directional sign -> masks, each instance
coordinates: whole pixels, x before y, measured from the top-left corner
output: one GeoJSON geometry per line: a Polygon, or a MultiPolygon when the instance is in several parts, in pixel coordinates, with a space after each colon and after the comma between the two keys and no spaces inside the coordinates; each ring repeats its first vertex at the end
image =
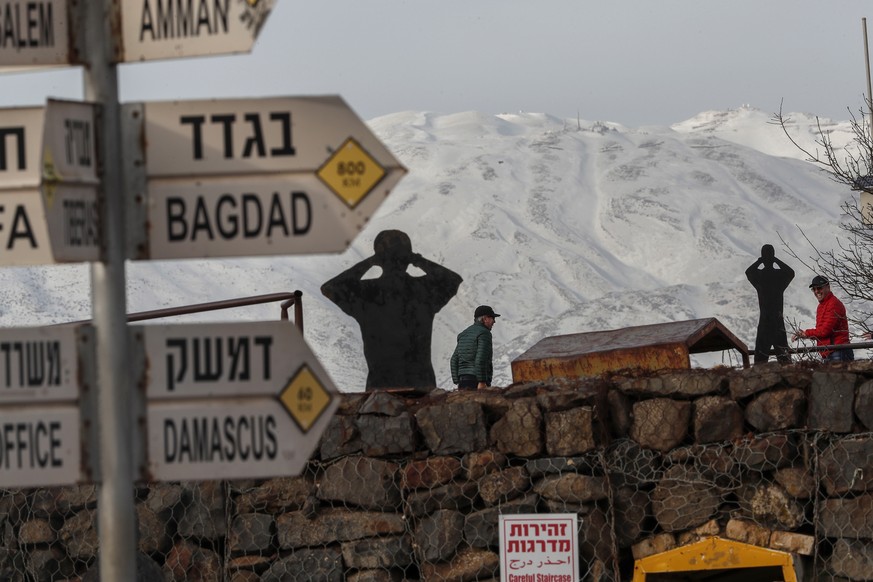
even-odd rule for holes
{"type": "Polygon", "coordinates": [[[2,415],[0,422],[0,487],[38,487],[60,485],[72,485],[84,479],[81,467],[81,449],[79,409],[77,405],[55,405],[39,407],[13,406],[0,408],[2,415]]]}
{"type": "Polygon", "coordinates": [[[0,68],[13,67],[13,68],[64,65],[74,62],[70,39],[70,20],[68,10],[68,0],[0,0],[0,68]]]}
{"type": "Polygon", "coordinates": [[[146,380],[148,464],[148,480],[196,480],[285,476],[300,474],[339,403],[336,388],[295,327],[287,322],[141,326],[149,373],[146,380]]]}
{"type": "Polygon", "coordinates": [[[95,110],[93,104],[54,100],[49,100],[45,108],[24,108],[0,109],[0,265],[30,265],[82,261],[99,260],[99,226],[97,204],[97,164],[94,141],[95,110]]]}
{"type": "Polygon", "coordinates": [[[863,224],[868,225],[873,224],[873,193],[866,191],[861,191],[859,197],[859,211],[863,224]]]}
{"type": "Polygon", "coordinates": [[[144,168],[148,202],[141,224],[149,226],[143,255],[130,258],[153,259],[305,254],[339,252],[347,248],[406,170],[339,96],[239,100],[163,102],[141,104],[142,112],[125,116],[137,129],[127,128],[131,144],[146,150],[130,156],[129,172],[144,168]]]}
{"type": "Polygon", "coordinates": [[[90,103],[55,100],[49,100],[47,104],[43,144],[41,189],[54,260],[58,262],[79,261],[97,261],[100,257],[100,229],[98,207],[98,184],[96,146],[95,141],[96,119],[96,106],[90,103]]]}
{"type": "Polygon", "coordinates": [[[273,0],[124,0],[121,4],[122,34],[122,50],[121,61],[127,62],[185,57],[249,52],[274,3],[273,0]]]}
{"type": "Polygon", "coordinates": [[[0,328],[0,405],[41,402],[72,402],[79,398],[78,355],[75,329],[67,327],[28,328],[0,328]]]}
{"type": "Polygon", "coordinates": [[[40,328],[9,328],[0,330],[0,487],[34,487],[75,484],[87,480],[88,471],[83,468],[80,410],[80,387],[84,374],[80,361],[87,356],[79,347],[78,331],[71,326],[40,328]]]}
{"type": "Polygon", "coordinates": [[[40,161],[45,109],[37,108],[10,108],[0,109],[0,189],[38,188],[40,181],[40,161]]]}

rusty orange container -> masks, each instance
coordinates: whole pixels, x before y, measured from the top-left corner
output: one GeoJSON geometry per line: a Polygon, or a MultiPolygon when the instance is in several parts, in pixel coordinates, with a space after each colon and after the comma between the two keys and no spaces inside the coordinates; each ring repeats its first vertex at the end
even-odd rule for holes
{"type": "Polygon", "coordinates": [[[748,348],[715,318],[709,318],[630,327],[614,330],[580,333],[545,338],[511,362],[513,382],[541,380],[557,377],[590,377],[613,371],[632,368],[645,370],[682,369],[690,368],[690,354],[734,349],[739,352],[746,368],[749,364],[748,348]]]}

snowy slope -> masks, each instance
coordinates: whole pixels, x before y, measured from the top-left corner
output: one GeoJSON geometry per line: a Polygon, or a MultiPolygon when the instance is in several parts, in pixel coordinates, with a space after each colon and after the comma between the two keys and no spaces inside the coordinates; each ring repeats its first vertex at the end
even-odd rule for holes
{"type": "MultiPolygon", "coordinates": [[[[297,289],[303,290],[307,340],[343,391],[363,390],[366,373],[357,323],[319,294],[320,284],[372,253],[373,238],[383,229],[396,228],[411,234],[413,250],[458,272],[465,279],[456,297],[436,316],[433,361],[439,384],[450,388],[448,362],[457,332],[469,323],[475,305],[488,302],[502,315],[494,329],[496,386],[511,383],[510,361],[542,338],[553,335],[703,317],[716,317],[743,340],[752,345],[757,317],[756,295],[743,274],[766,242],[775,245],[779,257],[793,265],[798,275],[786,294],[786,317],[806,323],[814,320],[814,304],[806,286],[813,274],[788,259],[778,235],[802,254],[809,253],[798,226],[824,247],[832,246],[841,203],[853,195],[804,160],[765,112],[746,107],[735,110],[706,112],[671,127],[628,128],[612,123],[560,119],[543,114],[508,114],[403,112],[370,120],[369,125],[410,171],[348,250],[343,255],[135,263],[128,266],[129,311],[135,311],[297,289]]],[[[38,325],[90,317],[89,275],[87,266],[0,269],[0,324],[8,326],[38,325]]],[[[276,305],[200,315],[189,320],[275,319],[280,309],[276,305]]],[[[791,114],[799,138],[812,147],[816,121],[813,115],[791,114]]],[[[823,120],[836,142],[849,141],[848,124],[823,120]]],[[[702,358],[697,363],[708,366],[714,358],[702,358]]]]}

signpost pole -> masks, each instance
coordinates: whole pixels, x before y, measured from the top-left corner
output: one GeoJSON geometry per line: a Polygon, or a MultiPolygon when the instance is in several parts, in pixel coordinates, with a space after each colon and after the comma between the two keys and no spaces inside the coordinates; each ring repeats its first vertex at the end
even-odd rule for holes
{"type": "Polygon", "coordinates": [[[85,53],[85,98],[102,105],[102,119],[97,140],[102,169],[102,186],[100,190],[102,251],[101,260],[91,264],[92,305],[93,319],[96,330],[99,441],[100,489],[98,501],[100,549],[99,556],[100,579],[121,582],[134,582],[136,573],[135,516],[133,482],[131,397],[130,380],[126,371],[130,359],[126,320],[125,273],[124,200],[122,187],[120,146],[121,140],[117,67],[112,63],[114,8],[113,0],[95,0],[78,4],[83,13],[80,24],[85,53]]]}

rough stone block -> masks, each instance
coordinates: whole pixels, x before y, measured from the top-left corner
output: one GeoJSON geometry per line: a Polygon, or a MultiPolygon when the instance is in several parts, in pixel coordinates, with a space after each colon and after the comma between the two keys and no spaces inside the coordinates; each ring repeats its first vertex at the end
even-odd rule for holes
{"type": "Polygon", "coordinates": [[[454,555],[463,538],[465,517],[462,513],[450,510],[439,510],[420,521],[415,529],[414,538],[415,554],[420,561],[427,562],[441,562],[449,559],[454,555]]]}
{"type": "Polygon", "coordinates": [[[728,379],[728,384],[731,397],[735,400],[742,400],[753,394],[775,387],[781,386],[783,382],[783,377],[780,370],[780,365],[775,363],[769,364],[756,364],[752,369],[737,371],[731,374],[728,379]]]}
{"type": "Polygon", "coordinates": [[[496,575],[499,569],[500,561],[498,554],[485,550],[469,548],[462,550],[448,562],[436,564],[427,562],[421,565],[421,582],[442,582],[451,581],[464,582],[485,579],[496,575]]]}
{"type": "Polygon", "coordinates": [[[867,491],[873,489],[873,439],[866,437],[850,437],[833,443],[822,452],[820,459],[823,483],[827,492],[831,496],[854,492],[867,491]]]}
{"type": "Polygon", "coordinates": [[[479,497],[489,506],[518,497],[530,488],[531,484],[530,477],[523,467],[511,467],[501,471],[491,473],[483,477],[478,481],[479,497]]]}
{"type": "Polygon", "coordinates": [[[873,570],[873,543],[867,541],[840,539],[835,542],[829,566],[830,571],[839,576],[844,576],[852,580],[870,580],[870,574],[873,570]]]}
{"type": "Polygon", "coordinates": [[[797,500],[791,497],[780,484],[763,481],[756,481],[754,482],[746,483],[738,489],[736,493],[741,510],[744,515],[754,520],[757,524],[773,528],[793,529],[802,525],[805,521],[804,506],[797,500]]]}
{"type": "Polygon", "coordinates": [[[800,534],[800,533],[778,530],[772,532],[770,539],[769,546],[774,549],[800,555],[812,556],[815,550],[815,537],[810,535],[800,534]]]}
{"type": "Polygon", "coordinates": [[[395,416],[361,415],[356,422],[360,437],[362,453],[367,456],[382,456],[409,453],[416,451],[416,431],[412,415],[406,411],[395,416]]]}
{"type": "Polygon", "coordinates": [[[570,473],[553,477],[547,477],[534,484],[533,490],[545,499],[579,504],[604,499],[608,496],[608,488],[605,478],[570,473]]]}
{"type": "Polygon", "coordinates": [[[366,457],[346,457],[328,466],[321,480],[317,495],[319,500],[336,501],[360,506],[367,509],[390,510],[397,508],[401,501],[401,493],[397,481],[398,465],[383,460],[366,457]]]}
{"type": "Polygon", "coordinates": [[[487,433],[482,406],[478,403],[470,401],[455,402],[429,406],[418,411],[415,415],[416,420],[428,447],[432,452],[439,455],[472,452],[484,449],[487,445],[487,433]]]}
{"type": "Polygon", "coordinates": [[[614,492],[613,503],[616,541],[619,547],[628,547],[641,535],[650,516],[650,506],[648,493],[631,487],[620,487],[614,492]]]}
{"type": "Polygon", "coordinates": [[[487,451],[467,453],[461,460],[462,466],[466,474],[466,478],[471,481],[475,481],[486,474],[503,468],[507,463],[507,458],[505,454],[495,451],[487,451]]]}
{"type": "Polygon", "coordinates": [[[428,514],[440,509],[454,509],[459,510],[469,508],[478,496],[478,485],[474,482],[460,482],[458,483],[451,483],[432,489],[424,489],[411,492],[406,496],[406,505],[410,514],[417,516],[428,514]]]}
{"type": "Polygon", "coordinates": [[[401,470],[401,486],[404,490],[426,488],[431,488],[443,485],[451,481],[460,474],[462,467],[461,461],[454,457],[444,456],[446,457],[430,457],[426,459],[412,461],[406,464],[401,470]]]}
{"type": "Polygon", "coordinates": [[[873,380],[869,380],[859,385],[856,391],[854,406],[854,410],[855,414],[867,430],[873,430],[873,380]]]}
{"type": "Polygon", "coordinates": [[[688,531],[678,534],[678,542],[680,546],[696,542],[709,537],[718,536],[721,534],[721,528],[718,521],[714,519],[688,531]]]}
{"type": "Polygon", "coordinates": [[[490,432],[490,437],[498,451],[522,457],[532,457],[539,454],[543,448],[542,423],[543,415],[534,398],[526,398],[514,401],[506,414],[495,423],[490,432]]]}
{"type": "Polygon", "coordinates": [[[232,553],[245,553],[268,552],[273,545],[275,532],[274,527],[275,521],[272,515],[252,513],[238,515],[233,519],[228,536],[228,547],[232,553]]]}
{"type": "Polygon", "coordinates": [[[620,390],[626,394],[644,396],[667,397],[690,397],[714,394],[721,390],[724,380],[723,375],[707,370],[690,370],[681,372],[665,372],[655,376],[648,376],[632,378],[622,378],[617,380],[616,384],[620,390]]]}
{"type": "Polygon", "coordinates": [[[840,433],[851,432],[853,420],[853,409],[857,377],[853,374],[838,372],[831,372],[817,371],[813,375],[808,404],[808,428],[817,429],[840,433]]]}
{"type": "Polygon", "coordinates": [[[571,456],[585,453],[593,449],[595,445],[593,430],[593,413],[591,407],[581,407],[564,411],[545,413],[546,441],[546,450],[549,455],[558,456],[571,456]]]}
{"type": "Polygon", "coordinates": [[[803,422],[803,417],[806,411],[806,396],[802,390],[795,388],[770,390],[756,396],[746,407],[745,416],[748,423],[760,431],[765,432],[780,430],[802,426],[803,422]]]}
{"type": "Polygon", "coordinates": [[[400,536],[377,537],[341,543],[344,562],[347,567],[359,569],[374,569],[403,568],[413,563],[413,545],[408,535],[400,536]]]}
{"type": "Polygon", "coordinates": [[[651,498],[653,514],[663,529],[668,532],[676,532],[701,525],[712,517],[721,502],[721,493],[716,484],[693,469],[680,465],[675,465],[666,471],[652,493],[651,498]]]}
{"type": "Polygon", "coordinates": [[[873,495],[867,494],[852,498],[826,499],[821,502],[818,518],[818,527],[821,534],[827,537],[840,538],[873,538],[873,495]]]}
{"type": "Polygon", "coordinates": [[[262,574],[260,582],[303,582],[313,580],[318,580],[324,582],[342,582],[344,570],[341,551],[339,547],[329,547],[321,549],[303,548],[273,563],[267,571],[262,574]]]}
{"type": "Polygon", "coordinates": [[[772,531],[768,528],[762,526],[750,521],[734,519],[730,519],[725,528],[725,536],[730,539],[745,543],[762,547],[767,547],[770,540],[772,531]]]}
{"type": "Polygon", "coordinates": [[[283,549],[293,549],[310,546],[316,546],[336,542],[341,542],[382,535],[403,534],[406,530],[407,524],[402,515],[391,513],[356,511],[338,508],[328,508],[319,512],[316,516],[311,518],[300,511],[289,512],[276,517],[279,547],[283,549]]]}
{"type": "Polygon", "coordinates": [[[326,429],[321,438],[319,448],[319,455],[322,460],[327,460],[338,457],[359,453],[362,445],[355,417],[351,416],[334,415],[330,420],[326,429]]]}
{"type": "Polygon", "coordinates": [[[705,396],[693,401],[693,426],[695,441],[701,444],[719,442],[733,439],[743,435],[743,413],[738,404],[729,398],[721,396],[705,396]]]}
{"type": "Polygon", "coordinates": [[[632,555],[635,560],[641,559],[649,556],[671,550],[677,547],[675,537],[669,533],[662,533],[642,540],[632,546],[632,555]]]}
{"type": "Polygon", "coordinates": [[[816,485],[815,480],[811,472],[808,468],[802,466],[800,467],[787,467],[779,469],[774,473],[774,477],[777,483],[781,484],[790,496],[800,499],[809,499],[814,493],[816,489],[816,485]]]}
{"type": "Polygon", "coordinates": [[[673,400],[666,398],[656,398],[639,402],[633,404],[633,420],[630,433],[632,439],[644,447],[665,452],[679,445],[688,434],[691,406],[690,402],[673,400]]]}

